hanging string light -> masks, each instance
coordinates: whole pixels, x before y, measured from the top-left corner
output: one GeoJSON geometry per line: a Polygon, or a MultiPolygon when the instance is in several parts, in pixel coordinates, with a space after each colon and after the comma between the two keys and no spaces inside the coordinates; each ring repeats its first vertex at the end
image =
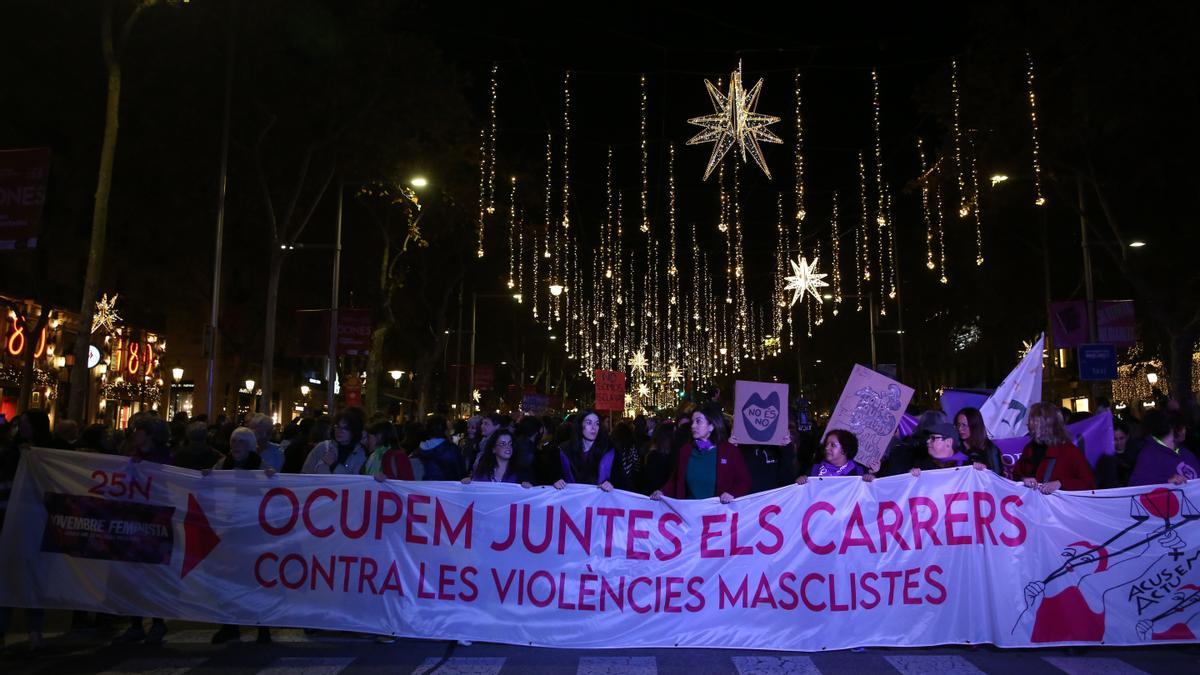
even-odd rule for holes
{"type": "Polygon", "coordinates": [[[1028,68],[1027,73],[1028,94],[1030,111],[1032,149],[1032,161],[1035,192],[1035,205],[1039,207],[1045,205],[1046,201],[1042,192],[1041,181],[1040,150],[1037,105],[1034,80],[1035,76],[1034,63],[1030,51],[1026,49],[1026,55],[1028,68]]]}
{"type": "Polygon", "coordinates": [[[511,290],[516,288],[517,251],[516,212],[516,176],[512,176],[510,183],[510,205],[508,222],[509,228],[509,235],[508,239],[510,255],[509,275],[507,283],[507,287],[511,290]]]}
{"type": "Polygon", "coordinates": [[[647,91],[646,78],[644,74],[640,76],[640,92],[641,96],[640,119],[641,183],[641,219],[640,232],[649,233],[650,229],[648,214],[648,161],[647,138],[647,91]]]}
{"type": "Polygon", "coordinates": [[[916,142],[921,173],[921,200],[923,220],[926,227],[926,267],[931,271],[935,269],[934,254],[934,234],[933,219],[930,214],[929,191],[930,170],[928,166],[927,168],[922,138],[917,137],[916,142]]]}
{"type": "Polygon", "coordinates": [[[771,301],[771,325],[776,336],[782,335],[784,320],[784,310],[786,306],[784,287],[786,274],[786,266],[789,254],[787,233],[783,223],[783,193],[777,193],[776,236],[776,268],[774,278],[774,288],[771,301]]]}
{"type": "Polygon", "coordinates": [[[978,150],[975,135],[971,136],[970,174],[971,186],[973,196],[971,213],[975,224],[976,256],[976,265],[981,266],[984,262],[982,231],[978,162],[978,150]]]}
{"type": "Polygon", "coordinates": [[[895,230],[895,225],[891,216],[892,198],[890,191],[885,188],[885,219],[887,223],[886,233],[888,242],[888,292],[887,297],[894,300],[897,296],[897,272],[895,230]]]}
{"type": "Polygon", "coordinates": [[[545,228],[543,258],[546,262],[546,274],[548,281],[548,288],[547,324],[561,321],[561,301],[563,277],[558,272],[559,261],[555,260],[552,251],[556,251],[560,259],[564,255],[563,250],[565,242],[558,240],[558,230],[553,215],[553,161],[552,132],[548,131],[546,137],[546,148],[545,157],[546,161],[544,207],[544,224],[545,228]]]}
{"type": "Polygon", "coordinates": [[[837,316],[842,298],[842,291],[840,265],[840,244],[838,200],[838,195],[836,191],[832,193],[831,238],[831,271],[832,291],[834,304],[832,310],[833,316],[837,316]]]}
{"type": "Polygon", "coordinates": [[[570,70],[564,73],[564,83],[563,88],[564,96],[563,117],[564,123],[563,146],[563,156],[562,165],[563,169],[562,214],[562,223],[564,231],[570,230],[570,169],[569,154],[571,123],[570,121],[571,101],[570,81],[571,77],[570,70]]]}
{"type": "Polygon", "coordinates": [[[480,167],[479,210],[477,224],[477,258],[485,255],[484,242],[485,218],[495,212],[495,154],[497,127],[498,65],[494,63],[491,70],[489,117],[488,123],[480,131],[480,167]]]}
{"type": "Polygon", "coordinates": [[[970,213],[967,201],[967,194],[964,163],[962,157],[961,105],[958,83],[958,71],[957,60],[952,60],[951,86],[953,105],[953,128],[955,151],[955,165],[959,196],[959,218],[966,218],[970,213]]]}
{"type": "Polygon", "coordinates": [[[796,135],[795,158],[795,191],[794,196],[795,202],[798,242],[802,240],[802,225],[806,215],[803,148],[804,144],[804,132],[802,114],[801,81],[801,73],[797,70],[795,74],[795,119],[796,135]]]}
{"type": "Polygon", "coordinates": [[[944,285],[948,284],[948,277],[946,271],[945,244],[944,238],[945,234],[945,212],[943,194],[943,190],[939,182],[935,193],[936,213],[939,258],[938,267],[940,271],[940,276],[939,281],[944,285]]]}
{"type": "Polygon", "coordinates": [[[859,191],[861,211],[861,218],[860,227],[856,229],[858,251],[856,268],[858,273],[856,287],[857,292],[856,311],[862,311],[862,300],[864,284],[870,282],[871,278],[869,235],[869,217],[867,203],[866,171],[863,153],[859,150],[858,157],[859,181],[859,191]]]}
{"type": "MultiPolygon", "coordinates": [[[[736,304],[737,336],[742,349],[733,349],[735,354],[741,354],[746,348],[748,327],[749,321],[745,287],[743,232],[741,218],[740,191],[740,164],[734,162],[734,186],[732,203],[733,213],[733,239],[735,247],[735,275],[737,287],[736,304]]],[[[735,369],[740,364],[736,357],[734,361],[735,369]]]]}
{"type": "MultiPolygon", "coordinates": [[[[885,186],[883,180],[883,166],[881,142],[881,113],[878,73],[876,69],[872,69],[873,111],[876,201],[875,210],[875,220],[877,228],[877,258],[878,282],[881,299],[887,295],[888,262],[890,257],[886,210],[885,205],[885,186]]],[[[880,301],[880,316],[886,315],[886,303],[880,301]]]]}
{"type": "Polygon", "coordinates": [[[672,143],[668,148],[668,255],[666,271],[668,279],[668,307],[667,332],[674,341],[671,363],[678,363],[677,359],[682,348],[682,339],[680,335],[682,324],[680,312],[682,302],[680,298],[680,281],[679,276],[676,225],[676,189],[674,169],[675,151],[672,143]]]}

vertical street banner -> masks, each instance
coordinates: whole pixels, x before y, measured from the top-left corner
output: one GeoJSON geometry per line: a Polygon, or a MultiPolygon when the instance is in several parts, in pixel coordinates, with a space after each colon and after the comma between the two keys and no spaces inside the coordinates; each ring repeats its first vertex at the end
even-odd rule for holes
{"type": "Polygon", "coordinates": [[[721,503],[718,499],[653,501],[643,495],[572,484],[563,490],[488,483],[377,481],[367,476],[266,474],[247,471],[199,472],[106,455],[34,448],[21,462],[0,541],[0,606],[56,608],[227,624],[306,627],[444,640],[469,640],[578,649],[688,647],[816,651],[853,648],[992,643],[1004,647],[1197,642],[1200,615],[1200,483],[1046,494],[969,466],[879,479],[823,478],[721,503]]]}
{"type": "Polygon", "coordinates": [[[625,406],[625,373],[618,371],[597,370],[594,371],[595,393],[595,410],[600,411],[623,411],[625,406]]]}
{"type": "Polygon", "coordinates": [[[0,250],[36,248],[41,231],[43,214],[46,201],[51,155],[49,148],[0,150],[0,250]]]}
{"type": "Polygon", "coordinates": [[[740,445],[784,445],[789,429],[787,417],[788,385],[771,382],[743,381],[738,379],[735,383],[735,404],[733,412],[733,430],[730,441],[740,445]]]}
{"type": "Polygon", "coordinates": [[[878,469],[883,455],[914,393],[913,389],[860,364],[856,364],[853,369],[827,425],[825,430],[846,429],[857,437],[859,444],[858,453],[855,460],[874,469],[878,469]]]}

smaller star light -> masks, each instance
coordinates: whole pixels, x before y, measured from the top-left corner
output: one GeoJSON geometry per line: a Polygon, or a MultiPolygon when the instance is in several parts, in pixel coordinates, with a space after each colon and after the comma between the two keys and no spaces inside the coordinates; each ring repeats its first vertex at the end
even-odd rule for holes
{"type": "Polygon", "coordinates": [[[632,395],[627,393],[624,397],[624,402],[626,407],[630,406],[632,403],[633,399],[632,395]]]}
{"type": "Polygon", "coordinates": [[[669,368],[667,375],[668,381],[671,383],[676,383],[682,380],[683,373],[676,365],[672,364],[669,368]]]}
{"type": "Polygon", "coordinates": [[[114,306],[120,294],[114,294],[111,298],[105,293],[101,299],[96,302],[93,318],[91,333],[95,333],[103,325],[109,333],[115,329],[115,323],[121,319],[114,306]]]}
{"type": "Polygon", "coordinates": [[[791,302],[792,306],[807,293],[811,294],[819,303],[824,300],[818,289],[829,285],[822,279],[828,275],[815,272],[819,258],[814,258],[811,264],[802,256],[796,261],[789,261],[793,269],[794,275],[789,277],[785,277],[786,285],[784,290],[794,291],[791,302]]]}
{"type": "Polygon", "coordinates": [[[481,402],[481,392],[477,389],[473,389],[471,396],[473,401],[477,403],[481,402]]]}
{"type": "Polygon", "coordinates": [[[634,373],[638,373],[644,375],[649,364],[646,358],[644,350],[640,350],[634,353],[628,364],[632,369],[634,373]]]}
{"type": "Polygon", "coordinates": [[[650,392],[648,385],[644,383],[640,383],[637,388],[638,394],[643,398],[648,396],[650,392]]]}

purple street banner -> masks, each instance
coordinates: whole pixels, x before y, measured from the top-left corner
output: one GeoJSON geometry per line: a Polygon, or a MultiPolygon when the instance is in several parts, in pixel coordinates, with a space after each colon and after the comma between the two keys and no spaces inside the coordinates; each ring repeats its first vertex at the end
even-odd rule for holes
{"type": "Polygon", "coordinates": [[[1133,300],[1108,300],[1096,301],[1097,340],[1092,340],[1089,335],[1087,303],[1081,300],[1051,302],[1054,347],[1065,349],[1074,348],[1083,344],[1096,342],[1113,344],[1118,347],[1132,346],[1137,340],[1135,306],[1133,300]]]}
{"type": "Polygon", "coordinates": [[[276,474],[249,471],[200,472],[106,455],[34,448],[22,456],[0,540],[0,606],[78,610],[225,624],[305,627],[441,640],[467,640],[576,649],[685,647],[801,651],[991,643],[1004,647],[1194,643],[1200,628],[1200,483],[1043,494],[988,472],[966,467],[884,477],[869,483],[855,477],[827,477],[735,499],[652,500],[642,495],[573,484],[562,490],[493,483],[377,481],[368,476],[276,474]]]}
{"type": "Polygon", "coordinates": [[[52,152],[47,147],[34,149],[0,150],[0,250],[9,249],[36,248],[41,229],[44,209],[47,197],[47,186],[52,152]]]}
{"type": "Polygon", "coordinates": [[[733,414],[733,429],[730,441],[736,444],[785,445],[789,427],[787,417],[788,385],[779,383],[736,380],[735,385],[735,404],[733,414]]]}
{"type": "Polygon", "coordinates": [[[911,388],[860,364],[856,364],[853,369],[826,427],[826,434],[833,429],[846,429],[857,437],[859,445],[856,461],[875,469],[879,468],[880,462],[914,392],[911,388]]]}

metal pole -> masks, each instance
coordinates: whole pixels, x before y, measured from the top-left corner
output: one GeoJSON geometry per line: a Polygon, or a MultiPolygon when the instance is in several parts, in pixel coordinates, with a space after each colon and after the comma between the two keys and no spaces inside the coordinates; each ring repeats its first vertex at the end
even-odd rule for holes
{"type": "Polygon", "coordinates": [[[1055,394],[1056,365],[1057,359],[1057,346],[1053,340],[1052,295],[1050,261],[1048,239],[1048,219],[1045,206],[1041,209],[1042,217],[1042,225],[1041,232],[1042,252],[1046,321],[1045,344],[1051,357],[1048,369],[1048,375],[1043,391],[1044,400],[1054,400],[1055,394]]]}
{"type": "MultiPolygon", "coordinates": [[[[1098,341],[1098,333],[1091,258],[1087,230],[1087,222],[1085,214],[1085,195],[1082,177],[1077,177],[1077,184],[1080,219],[1081,245],[1083,260],[1083,269],[1085,280],[1086,300],[1089,335],[1089,342],[1094,343],[1098,341]]],[[[1099,396],[1101,384],[1096,381],[1091,381],[1089,389],[1092,406],[1095,406],[1095,399],[1099,396]]]]}
{"type": "Polygon", "coordinates": [[[470,370],[473,374],[475,366],[476,344],[476,326],[477,292],[472,292],[471,315],[471,320],[470,339],[469,354],[470,370]]]}
{"type": "MultiPolygon", "coordinates": [[[[463,316],[463,283],[460,283],[460,289],[458,295],[458,313],[456,343],[456,352],[454,400],[456,405],[462,402],[461,391],[461,362],[462,340],[463,316]]],[[[472,362],[471,367],[471,381],[474,382],[473,375],[474,365],[472,362]]]]}
{"type": "Polygon", "coordinates": [[[334,385],[336,378],[338,350],[338,318],[339,296],[340,262],[342,244],[343,202],[344,185],[342,177],[339,176],[337,187],[336,231],[332,271],[332,288],[329,333],[329,348],[327,368],[327,397],[326,401],[328,413],[332,415],[335,410],[335,394],[334,385]]]}
{"type": "Polygon", "coordinates": [[[234,23],[236,3],[232,0],[228,0],[227,45],[224,102],[222,120],[222,134],[218,191],[218,202],[216,226],[214,264],[210,322],[205,331],[204,346],[207,355],[206,374],[206,410],[212,420],[217,419],[213,408],[215,381],[217,334],[220,300],[223,239],[231,115],[231,103],[236,47],[234,23]]]}
{"type": "Polygon", "coordinates": [[[875,308],[873,292],[867,294],[869,314],[868,315],[871,359],[872,369],[877,371],[877,356],[875,332],[875,308]]]}

